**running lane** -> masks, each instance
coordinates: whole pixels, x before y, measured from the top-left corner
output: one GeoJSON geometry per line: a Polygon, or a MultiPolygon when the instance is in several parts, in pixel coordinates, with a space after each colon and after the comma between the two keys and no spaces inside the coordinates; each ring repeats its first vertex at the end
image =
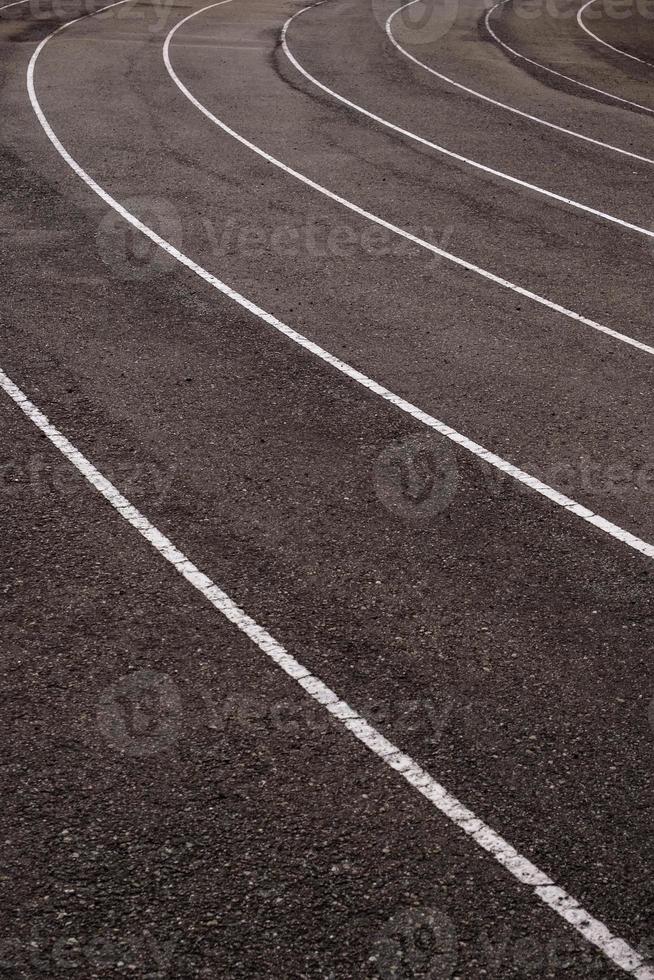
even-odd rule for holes
{"type": "MultiPolygon", "coordinates": [[[[457,21],[447,30],[432,6],[419,3],[401,10],[389,24],[394,38],[414,56],[453,79],[551,121],[647,158],[639,161],[546,127],[484,101],[434,76],[411,61],[385,39],[388,18],[398,4],[363,5],[346,0],[334,0],[303,12],[288,25],[287,42],[290,53],[310,76],[344,98],[400,128],[498,172],[491,191],[488,187],[489,175],[469,164],[456,163],[444,153],[415,144],[418,150],[433,157],[434,165],[448,172],[455,166],[471,174],[490,197],[504,174],[605,213],[610,218],[619,218],[651,229],[649,190],[654,162],[650,117],[640,118],[615,106],[591,105],[529,83],[483,35],[479,26],[480,11],[475,3],[457,5],[457,21]]],[[[556,204],[523,186],[522,193],[532,200],[534,213],[542,203],[545,217],[557,227],[562,219],[556,204]]],[[[571,218],[585,217],[571,204],[571,218]]],[[[504,183],[519,194],[517,184],[504,183]]]]}
{"type": "MultiPolygon", "coordinates": [[[[493,29],[500,39],[524,57],[569,76],[578,81],[647,107],[653,107],[650,69],[607,49],[582,30],[576,20],[581,2],[570,3],[559,1],[533,7],[526,3],[503,4],[494,11],[491,21],[493,29]]],[[[607,40],[619,47],[626,45],[630,52],[651,61],[651,11],[648,4],[612,3],[598,4],[592,14],[585,14],[590,31],[604,34],[607,40]]],[[[534,65],[518,59],[515,64],[520,73],[534,76],[543,83],[595,104],[601,96],[543,71],[534,65]]],[[[626,111],[639,113],[634,107],[622,106],[626,111]]],[[[635,132],[639,128],[634,120],[635,132]]]]}
{"type": "MultiPolygon", "coordinates": [[[[516,294],[409,243],[336,202],[252,151],[198,112],[196,139],[212,139],[224,162],[222,174],[251,167],[247,194],[231,194],[223,176],[217,175],[200,221],[191,212],[184,217],[187,250],[207,268],[215,259],[204,229],[226,226],[221,266],[228,282],[239,283],[265,307],[287,318],[297,309],[310,336],[434,414],[532,466],[549,468],[556,482],[559,465],[575,466],[580,458],[626,465],[632,474],[646,464],[651,437],[651,359],[516,294]],[[351,316],[324,316],[335,295],[361,319],[361,329],[352,330],[351,316]],[[243,277],[243,242],[258,261],[243,277]],[[258,246],[241,229],[257,228],[258,246]],[[291,215],[293,240],[283,233],[291,215]],[[312,303],[307,302],[306,282],[312,282],[312,303]]],[[[278,54],[282,79],[275,76],[239,6],[226,4],[190,20],[174,35],[169,55],[183,85],[225,125],[320,185],[423,237],[552,298],[564,299],[613,327],[650,336],[649,310],[642,300],[652,251],[649,245],[581,216],[570,214],[523,191],[459,167],[348,110],[307,82],[278,54]],[[243,101],[243,71],[248,73],[247,100],[243,101]],[[622,250],[614,255],[618,236],[622,250]]],[[[594,506],[615,516],[628,514],[643,533],[650,525],[652,508],[632,478],[620,480],[620,499],[594,476],[585,482],[594,506]]],[[[303,41],[330,35],[322,22],[302,35],[303,41]]],[[[272,14],[266,14],[267,34],[274,31],[272,14]]],[[[375,63],[366,48],[365,65],[375,63]]]]}
{"type": "MultiPolygon", "coordinates": [[[[256,618],[426,764],[635,945],[650,935],[647,855],[651,737],[646,723],[650,669],[646,614],[650,563],[551,505],[471,465],[464,453],[448,456],[450,497],[425,526],[416,512],[397,507],[386,453],[392,441],[418,432],[405,418],[308,357],[185,271],[143,253],[46,144],[21,90],[29,45],[17,43],[7,53],[13,71],[2,95],[10,118],[3,154],[13,182],[6,213],[21,216],[22,235],[12,239],[5,266],[12,285],[3,364],[91,456],[127,481],[131,466],[147,464],[144,486],[133,479],[130,495],[256,618]]],[[[50,495],[39,512],[30,472],[23,471],[21,499],[13,503],[12,580],[28,581],[14,614],[21,624],[31,609],[39,636],[74,636],[82,577],[93,580],[107,611],[101,636],[75,663],[85,699],[69,692],[72,663],[18,635],[45,675],[37,689],[19,675],[37,719],[34,740],[25,739],[21,712],[15,774],[24,786],[38,758],[46,772],[31,796],[37,816],[49,818],[54,791],[67,800],[61,840],[19,824],[18,855],[30,829],[34,865],[24,907],[53,892],[62,901],[45,916],[46,931],[63,911],[84,947],[113,920],[116,890],[126,889],[130,908],[145,906],[159,947],[170,934],[188,956],[219,947],[210,962],[182,961],[177,973],[356,975],[376,969],[369,941],[397,909],[418,904],[449,915],[457,933],[459,970],[465,975],[524,976],[534,952],[543,970],[571,955],[576,975],[598,975],[597,966],[555,917],[527,901],[514,883],[350,744],[306,737],[307,721],[295,729],[296,696],[203,612],[172,582],[77,487],[68,509],[50,495]],[[158,753],[147,769],[107,744],[105,706],[115,684],[136,666],[172,676],[203,734],[183,743],[172,778],[158,753]],[[216,701],[252,697],[265,716],[259,736],[222,738],[207,761],[203,683],[216,701]],[[70,714],[90,716],[100,749],[86,752],[78,729],[62,726],[61,690],[70,714]],[[63,569],[54,590],[33,573],[43,560],[63,569]],[[117,596],[127,580],[140,599],[132,620],[117,596]],[[34,531],[44,522],[55,543],[48,549],[34,531]],[[196,841],[202,852],[189,860],[187,844],[196,841]],[[108,646],[106,674],[97,674],[108,646]]],[[[99,179],[173,238],[295,323],[371,362],[404,326],[398,309],[425,321],[416,256],[281,250],[286,242],[252,235],[291,225],[303,234],[309,196],[219,136],[174,89],[161,62],[160,44],[171,24],[154,24],[155,9],[127,7],[123,15],[75,25],[73,42],[52,42],[36,80],[45,107],[61,138],[99,179]],[[380,311],[388,296],[400,297],[385,319],[380,311]],[[233,226],[251,237],[221,238],[233,226]]],[[[438,402],[446,371],[408,329],[394,379],[438,402]]],[[[237,85],[225,98],[239,113],[255,72],[242,53],[272,39],[261,9],[246,7],[250,46],[242,42],[226,72],[237,85]]],[[[633,378],[647,359],[616,347],[597,401],[633,378]]],[[[19,461],[45,452],[11,407],[4,441],[19,461]]],[[[562,344],[589,368],[599,343],[565,334],[562,344]]],[[[329,137],[323,107],[293,125],[329,137]]],[[[466,279],[470,300],[481,308],[487,293],[466,279]]],[[[454,277],[439,266],[442,277],[441,302],[454,277]]],[[[502,386],[487,363],[487,388],[502,386]]],[[[126,910],[117,927],[129,935],[126,910]]]]}
{"type": "MultiPolygon", "coordinates": [[[[613,97],[596,89],[593,93],[572,80],[575,66],[571,65],[567,81],[546,70],[548,54],[543,53],[539,67],[519,57],[519,37],[512,47],[503,37],[504,21],[512,15],[502,1],[486,10],[469,3],[455,10],[446,8],[450,16],[439,17],[435,7],[427,6],[420,0],[399,7],[389,0],[374,13],[379,24],[386,15],[384,25],[391,42],[401,54],[417,67],[417,76],[425,80],[425,71],[447,92],[453,89],[483,103],[492,115],[492,106],[513,112],[502,128],[513,125],[521,112],[532,116],[532,139],[544,125],[551,131],[557,127],[570,131],[573,142],[582,136],[616,148],[612,152],[635,153],[652,158],[651,124],[654,108],[643,104],[636,114],[616,89],[613,97]]],[[[531,19],[539,19],[541,29],[546,15],[537,8],[531,11],[531,19]]],[[[523,8],[514,8],[515,17],[524,19],[529,13],[523,8]]],[[[549,5],[550,16],[554,17],[554,8],[549,5]]],[[[349,13],[342,8],[342,17],[349,13]]]]}

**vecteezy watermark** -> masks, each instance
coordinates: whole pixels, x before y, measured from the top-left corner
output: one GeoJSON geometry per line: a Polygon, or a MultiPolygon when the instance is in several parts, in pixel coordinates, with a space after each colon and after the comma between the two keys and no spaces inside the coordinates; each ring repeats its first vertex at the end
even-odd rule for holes
{"type": "Polygon", "coordinates": [[[410,908],[399,911],[382,927],[374,944],[371,959],[375,962],[377,975],[383,980],[408,980],[417,976],[429,980],[450,980],[457,962],[457,939],[453,922],[446,914],[439,910],[427,908],[410,908]]]}
{"type": "Polygon", "coordinates": [[[400,0],[372,0],[372,10],[374,16],[384,31],[389,18],[393,14],[390,26],[393,36],[402,47],[413,48],[430,45],[448,33],[455,23],[459,10],[459,0],[418,0],[412,3],[406,1],[401,5],[400,0]]]}
{"type": "MultiPolygon", "coordinates": [[[[373,15],[381,27],[386,31],[387,23],[394,40],[402,47],[414,53],[422,46],[431,46],[450,31],[456,22],[460,6],[460,0],[403,0],[372,0],[373,15]]],[[[589,21],[612,20],[625,20],[632,17],[642,20],[654,20],[654,0],[598,0],[584,11],[584,19],[589,21]]],[[[575,19],[579,10],[579,0],[514,0],[507,13],[524,20],[533,20],[543,16],[556,21],[575,19]]],[[[488,10],[498,5],[496,0],[485,0],[485,6],[488,10]]],[[[494,15],[494,20],[500,18],[507,6],[500,4],[500,8],[494,15]]]]}
{"type": "MultiPolygon", "coordinates": [[[[407,226],[402,229],[417,241],[371,222],[359,223],[334,222],[331,216],[316,213],[307,215],[303,222],[266,225],[229,216],[219,223],[205,217],[185,228],[174,204],[163,199],[147,197],[134,197],[123,202],[125,207],[162,239],[180,249],[186,234],[205,242],[207,251],[215,260],[234,255],[252,260],[268,256],[292,259],[304,256],[314,260],[342,259],[353,260],[363,257],[419,260],[428,271],[439,266],[444,257],[421,243],[446,251],[455,227],[449,224],[439,229],[433,225],[407,226]]],[[[115,277],[127,280],[142,280],[154,277],[173,267],[175,258],[111,209],[100,221],[96,235],[98,252],[115,277]]]]}
{"type": "MultiPolygon", "coordinates": [[[[647,20],[654,20],[654,0],[598,0],[585,9],[583,15],[584,21],[593,21],[606,20],[619,21],[634,17],[647,20]]],[[[510,13],[523,20],[533,20],[543,16],[553,20],[568,20],[576,18],[580,5],[578,0],[513,0],[510,13]]],[[[493,6],[496,0],[491,0],[487,5],[493,6]]]]}
{"type": "Polygon", "coordinates": [[[491,931],[483,930],[470,945],[476,957],[489,976],[549,977],[580,976],[589,976],[598,971],[599,976],[606,976],[607,960],[597,948],[573,934],[550,935],[524,934],[518,935],[509,928],[500,926],[491,931]]]}
{"type": "MultiPolygon", "coordinates": [[[[322,705],[312,699],[300,698],[268,701],[257,697],[237,696],[219,697],[216,692],[203,688],[200,693],[204,708],[206,725],[213,730],[224,732],[264,730],[286,732],[301,731],[319,735],[334,727],[334,721],[322,705]]],[[[361,712],[370,723],[389,732],[392,738],[420,734],[432,741],[439,739],[452,715],[455,701],[449,697],[438,698],[423,697],[376,700],[362,706],[361,712]]]]}
{"type": "MultiPolygon", "coordinates": [[[[219,226],[207,218],[202,218],[202,225],[213,256],[218,258],[233,254],[252,259],[259,258],[266,253],[291,258],[306,255],[315,259],[339,258],[352,259],[362,254],[379,258],[421,257],[430,265],[438,266],[442,257],[418,244],[377,224],[350,224],[343,222],[334,223],[332,217],[316,213],[308,215],[301,225],[285,224],[266,229],[256,223],[243,223],[230,216],[219,226]]],[[[404,230],[422,240],[445,250],[453,234],[454,226],[446,225],[441,230],[429,224],[418,227],[405,227],[404,230]]]]}
{"type": "Polygon", "coordinates": [[[49,935],[42,929],[34,928],[28,938],[12,937],[0,937],[0,974],[9,976],[59,975],[60,971],[78,976],[101,975],[114,975],[114,971],[129,971],[127,975],[152,978],[164,978],[183,975],[177,970],[180,965],[173,953],[178,939],[160,939],[147,929],[139,934],[118,935],[114,932],[99,932],[89,936],[49,935]]]}
{"type": "MultiPolygon", "coordinates": [[[[108,749],[126,756],[143,757],[182,748],[190,754],[196,751],[209,758],[221,754],[225,738],[278,732],[284,735],[299,733],[305,738],[321,740],[337,724],[324,706],[313,699],[300,696],[278,699],[240,693],[236,695],[211,688],[204,684],[187,686],[183,699],[180,687],[167,675],[149,669],[124,675],[100,693],[95,711],[96,727],[108,749]]],[[[391,737],[401,740],[419,735],[424,742],[435,744],[440,740],[447,726],[463,724],[464,719],[455,716],[455,700],[441,692],[432,697],[427,691],[423,697],[367,698],[360,707],[362,715],[372,724],[391,737]]]]}
{"type": "MultiPolygon", "coordinates": [[[[615,498],[623,497],[635,490],[640,494],[654,494],[654,464],[646,463],[635,466],[629,463],[597,461],[581,456],[573,462],[555,461],[529,463],[521,461],[518,465],[531,476],[569,496],[598,495],[615,498]]],[[[533,492],[530,487],[494,466],[481,460],[476,460],[475,465],[482,474],[490,497],[497,497],[504,493],[507,486],[514,492],[529,494],[533,492]]]]}
{"type": "Polygon", "coordinates": [[[375,490],[378,499],[389,512],[407,522],[420,526],[426,526],[448,507],[457,490],[459,477],[454,448],[448,440],[436,433],[427,432],[400,439],[384,449],[375,462],[373,475],[375,490]]]}
{"type": "MultiPolygon", "coordinates": [[[[77,494],[84,485],[79,473],[68,461],[58,458],[52,459],[48,456],[37,453],[21,459],[0,459],[0,495],[11,494],[32,494],[37,497],[52,493],[71,495],[77,494]]],[[[169,491],[177,469],[177,463],[164,467],[155,462],[136,462],[103,468],[106,478],[128,496],[132,493],[143,495],[150,504],[160,505],[169,491]]]]}
{"type": "MultiPolygon", "coordinates": [[[[548,931],[545,935],[518,933],[511,927],[497,923],[491,932],[487,928],[472,936],[466,935],[465,942],[459,947],[457,930],[449,916],[435,908],[412,908],[402,910],[393,915],[379,932],[373,945],[370,959],[380,980],[408,980],[419,977],[431,980],[449,980],[455,972],[457,976],[468,976],[463,955],[471,954],[476,962],[475,976],[480,972],[490,977],[514,976],[525,977],[548,977],[606,975],[607,960],[598,949],[573,933],[552,934],[548,931]]],[[[642,943],[638,950],[646,959],[650,958],[652,947],[642,943]]]]}
{"type": "Polygon", "coordinates": [[[654,696],[649,703],[648,712],[648,718],[651,729],[654,734],[654,696]]]}
{"type": "Polygon", "coordinates": [[[149,756],[173,748],[177,742],[182,718],[182,704],[179,688],[167,674],[149,670],[141,670],[124,676],[104,691],[98,704],[96,717],[99,729],[108,745],[119,753],[139,757],[149,756]]]}
{"type": "MultiPolygon", "coordinates": [[[[99,254],[106,266],[110,268],[116,278],[124,280],[146,280],[159,275],[175,266],[177,260],[164,249],[112,209],[107,212],[100,222],[96,234],[96,243],[99,254]]],[[[163,240],[176,247],[182,247],[182,222],[175,207],[164,199],[145,196],[130,197],[121,202],[123,207],[156,233],[163,240]]]]}
{"type": "Polygon", "coordinates": [[[101,7],[107,7],[99,0],[27,0],[27,2],[0,9],[0,20],[21,20],[31,23],[37,21],[71,21],[97,12],[95,20],[129,20],[139,22],[141,29],[145,26],[150,33],[159,33],[169,21],[173,10],[175,0],[151,0],[147,3],[114,5],[100,11],[101,7]]]}

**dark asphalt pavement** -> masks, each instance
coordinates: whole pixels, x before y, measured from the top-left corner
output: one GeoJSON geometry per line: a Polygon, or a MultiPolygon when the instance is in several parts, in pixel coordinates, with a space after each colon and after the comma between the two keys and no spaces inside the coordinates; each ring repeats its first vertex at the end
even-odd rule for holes
{"type": "MultiPolygon", "coordinates": [[[[101,472],[201,569],[296,657],[645,960],[654,959],[652,560],[499,472],[301,349],[140,236],[88,188],[49,142],[28,99],[25,74],[36,44],[62,23],[92,10],[70,0],[30,2],[0,12],[1,368],[101,472]]],[[[585,978],[626,974],[328,716],[147,546],[7,397],[1,394],[3,785],[0,975],[23,977],[585,978]]],[[[652,356],[388,233],[269,162],[209,121],[171,81],[162,58],[163,41],[178,21],[204,5],[131,2],[73,25],[45,46],[35,70],[38,101],[64,148],[119,203],[240,294],[423,410],[647,542],[653,542],[652,356]]],[[[645,344],[654,345],[650,292],[654,240],[482,172],[389,131],[322,92],[290,64],[279,45],[280,29],[300,5],[286,0],[238,0],[200,13],[179,29],[170,45],[172,66],[196,99],[235,132],[327,190],[457,256],[645,344]]],[[[492,168],[651,229],[652,114],[586,90],[510,55],[487,35],[482,5],[462,0],[396,17],[395,36],[421,62],[473,89],[568,129],[651,158],[651,165],[552,130],[455,88],[403,57],[383,32],[393,0],[328,0],[292,23],[287,42],[303,68],[340,95],[399,126],[492,168]]],[[[594,42],[576,23],[576,7],[559,3],[498,8],[491,17],[497,36],[530,59],[654,110],[653,71],[594,42]]],[[[609,43],[654,61],[653,22],[643,2],[620,20],[609,2],[587,24],[609,43]]]]}

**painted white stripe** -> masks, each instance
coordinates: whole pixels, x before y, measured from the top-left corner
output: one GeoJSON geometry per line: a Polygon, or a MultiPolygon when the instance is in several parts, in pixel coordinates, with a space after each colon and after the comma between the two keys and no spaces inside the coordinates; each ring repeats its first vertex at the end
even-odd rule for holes
{"type": "Polygon", "coordinates": [[[163,55],[167,70],[177,86],[190,102],[212,122],[222,130],[271,164],[354,213],[369,220],[435,254],[502,287],[507,288],[525,297],[573,320],[649,354],[654,354],[654,348],[625,334],[616,331],[475,265],[367,211],[333,192],[285,164],[242,136],[217,117],[192,94],[179,78],[173,68],[170,59],[170,43],[177,30],[193,17],[232,0],[220,0],[196,11],[179,22],[171,31],[164,42],[163,55]]]}
{"type": "Polygon", "coordinates": [[[636,61],[651,68],[654,68],[654,64],[649,62],[612,45],[595,34],[587,27],[583,20],[583,12],[596,0],[587,0],[579,10],[577,14],[577,21],[580,27],[592,38],[604,46],[625,57],[636,61]]]}
{"type": "Polygon", "coordinates": [[[310,74],[298,61],[289,49],[287,41],[287,30],[292,21],[313,7],[309,6],[302,9],[290,17],[283,26],[281,34],[282,47],[288,59],[303,76],[318,88],[337,100],[377,123],[401,135],[452,159],[478,170],[581,211],[649,238],[654,238],[654,230],[628,222],[616,216],[563,196],[486,165],[448,149],[397,125],[375,114],[337,93],[310,74]]]}
{"type": "MultiPolygon", "coordinates": [[[[123,518],[220,612],[239,629],[311,697],[325,708],[350,733],[501,864],[511,875],[575,929],[619,968],[641,980],[654,980],[654,975],[639,953],[590,914],[573,898],[479,818],[407,755],[375,729],[332,690],[287,652],[276,639],[250,617],[139,511],[72,444],[1,370],[0,386],[28,417],[123,518]]],[[[62,157],[95,193],[142,233],[218,289],[313,353],[376,393],[424,422],[430,418],[321,349],[236,293],[190,260],[128,212],[90,178],[66,151],[47,122],[37,98],[34,83],[34,70],[39,55],[48,40],[79,19],[56,30],[38,45],[28,65],[27,83],[30,100],[43,129],[62,157]]],[[[593,517],[588,511],[549,488],[548,497],[563,505],[576,508],[573,512],[587,520],[593,517]]],[[[504,469],[542,493],[540,482],[501,460],[504,469]]],[[[470,441],[438,422],[438,429],[462,446],[470,441]]],[[[477,447],[490,464],[499,458],[477,447]]],[[[96,12],[124,4],[128,0],[118,0],[96,12]]],[[[654,549],[647,544],[651,557],[654,549]]]]}
{"type": "Polygon", "coordinates": [[[490,8],[485,17],[485,24],[489,33],[498,44],[517,58],[553,75],[561,78],[573,84],[623,104],[628,105],[648,113],[654,113],[654,108],[648,107],[641,104],[618,96],[614,94],[582,82],[525,56],[501,40],[492,28],[490,22],[490,18],[495,11],[511,0],[500,0],[490,8]]]}
{"type": "Polygon", "coordinates": [[[0,6],[0,12],[9,8],[29,2],[29,0],[13,0],[13,2],[0,6]]]}
{"type": "MultiPolygon", "coordinates": [[[[77,163],[63,146],[44,115],[36,94],[34,77],[37,60],[46,43],[60,32],[87,16],[93,16],[87,14],[58,28],[38,45],[30,60],[27,71],[27,89],[32,107],[47,137],[70,168],[108,205],[129,223],[174,258],[217,290],[310,353],[419,422],[442,435],[480,459],[533,490],[568,512],[591,524],[632,549],[650,558],[654,558],[654,544],[649,543],[596,514],[589,509],[510,463],[391,391],[318,345],[248,299],[217,278],[156,233],[111,196],[77,163]]],[[[124,4],[129,0],[118,0],[102,10],[124,4]]],[[[220,0],[225,4],[233,0],[220,0]]]]}
{"type": "Polygon", "coordinates": [[[438,71],[421,61],[404,48],[397,40],[392,32],[392,21],[400,12],[415,4],[424,2],[424,0],[410,0],[389,15],[385,25],[386,33],[392,43],[401,54],[420,67],[441,80],[492,105],[509,111],[528,120],[610,151],[650,164],[654,164],[654,159],[627,150],[572,130],[524,111],[486,95],[461,83],[438,71]]]}
{"type": "Polygon", "coordinates": [[[371,725],[334,691],[293,657],[275,638],[237,605],[226,592],[204,573],[130,502],[49,420],[4,372],[0,370],[0,386],[28,418],[131,527],[135,530],[220,613],[243,633],[314,700],[328,711],[339,724],[491,856],[521,884],[525,886],[622,970],[642,980],[653,980],[654,974],[635,950],[579,905],[577,901],[450,793],[413,759],[404,753],[371,725]]]}

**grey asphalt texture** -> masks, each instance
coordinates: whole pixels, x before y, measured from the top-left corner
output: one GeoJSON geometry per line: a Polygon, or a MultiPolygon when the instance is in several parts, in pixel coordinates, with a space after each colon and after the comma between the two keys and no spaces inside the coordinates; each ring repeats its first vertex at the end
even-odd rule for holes
{"type": "MultiPolygon", "coordinates": [[[[0,366],[95,465],[205,572],[290,651],[600,920],[644,954],[654,955],[652,562],[455,447],[293,344],[139,237],[70,170],[46,138],[28,100],[24,76],[35,45],[60,24],[93,9],[67,0],[0,11],[0,366]]],[[[23,977],[436,977],[620,977],[622,973],[318,708],[141,540],[4,395],[0,398],[2,542],[2,766],[0,975],[23,977]]],[[[46,46],[35,79],[45,114],[67,150],[111,195],[233,288],[401,396],[643,539],[653,541],[652,358],[380,230],[268,163],[205,119],[171,82],[162,59],[163,40],[176,22],[204,4],[136,2],[81,20],[46,46]]],[[[174,69],[196,97],[231,128],[299,172],[369,211],[509,280],[652,345],[650,294],[654,241],[465,166],[387,130],[320,92],[289,63],[279,45],[281,25],[302,5],[286,0],[237,0],[200,14],[179,30],[170,47],[174,69]]],[[[384,35],[390,0],[328,0],[290,25],[288,44],[309,73],[357,104],[458,153],[629,221],[652,228],[651,166],[555,132],[461,92],[404,59],[384,35]]],[[[636,153],[653,155],[651,115],[584,90],[509,55],[489,38],[479,3],[444,3],[424,21],[396,18],[397,39],[433,68],[510,105],[636,153]]],[[[558,3],[527,17],[519,4],[493,14],[495,32],[530,59],[654,109],[652,70],[611,52],[580,31],[571,6],[558,3]]],[[[639,7],[588,20],[608,42],[654,62],[654,27],[639,7]]]]}

